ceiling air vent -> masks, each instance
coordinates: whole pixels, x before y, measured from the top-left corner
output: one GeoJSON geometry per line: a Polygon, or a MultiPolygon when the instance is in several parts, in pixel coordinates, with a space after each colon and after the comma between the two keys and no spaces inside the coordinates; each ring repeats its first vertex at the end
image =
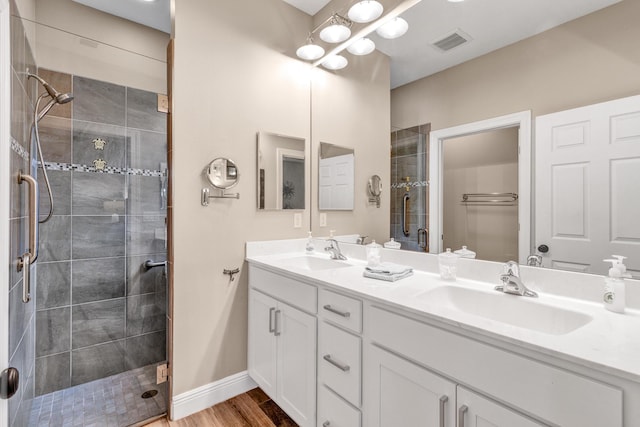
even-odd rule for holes
{"type": "Polygon", "coordinates": [[[468,42],[472,38],[467,34],[458,29],[455,30],[455,31],[447,35],[432,43],[434,46],[443,51],[448,51],[461,45],[468,42]]]}

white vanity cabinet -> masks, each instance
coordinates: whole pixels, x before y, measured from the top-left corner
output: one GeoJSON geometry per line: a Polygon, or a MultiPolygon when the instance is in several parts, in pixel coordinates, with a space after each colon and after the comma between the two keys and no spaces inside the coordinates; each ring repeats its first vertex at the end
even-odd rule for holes
{"type": "Polygon", "coordinates": [[[367,355],[364,384],[367,408],[378,408],[367,412],[367,426],[374,427],[412,426],[433,427],[455,427],[456,384],[432,373],[421,367],[378,347],[371,345],[367,350],[367,355]]]}
{"type": "Polygon", "coordinates": [[[290,285],[296,286],[295,282],[266,271],[250,268],[249,313],[248,368],[249,374],[256,382],[295,422],[304,427],[315,427],[316,403],[316,351],[317,333],[316,318],[314,314],[305,312],[293,306],[308,307],[311,301],[315,310],[316,288],[302,283],[296,285],[304,292],[291,295],[280,292],[290,285]],[[264,291],[271,291],[274,295],[267,295],[264,291]]]}
{"type": "MultiPolygon", "coordinates": [[[[371,409],[383,404],[388,397],[381,397],[383,392],[376,392],[378,383],[387,376],[387,382],[398,390],[407,389],[406,397],[419,392],[427,395],[419,376],[433,379],[436,372],[457,386],[457,418],[459,427],[493,425],[499,427],[523,427],[553,425],[568,427],[623,427],[623,393],[621,389],[594,380],[449,331],[374,305],[366,305],[365,310],[365,327],[371,342],[365,348],[365,412],[364,424],[375,426],[391,426],[399,424],[378,422],[377,411],[371,409]],[[397,355],[384,356],[378,346],[387,349],[397,355]],[[474,389],[483,395],[471,393],[461,385],[474,389]],[[392,365],[394,373],[385,373],[392,365]],[[417,384],[410,385],[412,376],[417,384]],[[408,360],[414,362],[415,366],[408,365],[408,360]],[[404,371],[398,369],[402,364],[404,371]]],[[[433,392],[430,405],[446,392],[439,389],[433,392]]],[[[396,412],[401,416],[409,409],[401,409],[396,412]]],[[[430,413],[440,413],[431,408],[430,413]]]]}

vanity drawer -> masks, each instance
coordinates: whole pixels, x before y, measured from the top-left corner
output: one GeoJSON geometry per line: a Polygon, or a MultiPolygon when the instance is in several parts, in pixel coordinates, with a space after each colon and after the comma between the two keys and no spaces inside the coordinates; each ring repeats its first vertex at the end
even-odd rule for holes
{"type": "Polygon", "coordinates": [[[320,384],[325,384],[355,406],[360,406],[361,396],[361,339],[332,325],[320,321],[318,339],[318,379],[320,384]]]}
{"type": "Polygon", "coordinates": [[[351,406],[326,387],[320,384],[318,392],[318,398],[317,427],[360,427],[361,423],[361,412],[351,406]]]}
{"type": "Polygon", "coordinates": [[[362,333],[362,303],[360,300],[342,295],[323,289],[319,290],[319,298],[318,311],[325,319],[358,333],[362,333]]]}
{"type": "Polygon", "coordinates": [[[613,427],[622,427],[623,401],[622,390],[589,378],[444,330],[378,307],[368,306],[366,312],[367,328],[371,333],[371,341],[437,372],[444,373],[456,382],[467,384],[489,396],[524,412],[532,414],[555,425],[570,427],[602,426],[613,427]]]}
{"type": "Polygon", "coordinates": [[[317,302],[317,287],[303,283],[278,274],[249,265],[249,283],[251,288],[259,290],[264,293],[274,297],[281,301],[288,303],[309,313],[316,314],[317,302]]]}

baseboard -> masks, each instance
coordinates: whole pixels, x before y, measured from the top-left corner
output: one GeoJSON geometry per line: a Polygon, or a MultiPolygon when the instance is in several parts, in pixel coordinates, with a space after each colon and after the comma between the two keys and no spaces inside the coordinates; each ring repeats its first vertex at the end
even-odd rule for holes
{"type": "Polygon", "coordinates": [[[172,415],[174,421],[183,418],[200,411],[257,387],[257,385],[249,376],[247,370],[205,385],[176,396],[172,401],[172,415]]]}

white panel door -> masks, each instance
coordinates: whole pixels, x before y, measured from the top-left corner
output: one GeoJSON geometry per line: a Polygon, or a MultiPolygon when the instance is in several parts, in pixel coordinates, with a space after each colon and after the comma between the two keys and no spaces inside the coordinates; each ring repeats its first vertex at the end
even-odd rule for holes
{"type": "Polygon", "coordinates": [[[277,301],[257,291],[252,289],[249,291],[248,360],[248,370],[251,377],[263,390],[268,395],[274,400],[276,397],[276,361],[277,351],[275,331],[275,312],[277,308],[277,301]]]}
{"type": "Polygon", "coordinates": [[[455,426],[455,384],[440,377],[419,366],[414,364],[377,347],[370,345],[367,347],[364,391],[367,410],[365,414],[365,425],[369,427],[392,427],[405,426],[438,427],[442,425],[449,427],[455,426]]]}
{"type": "Polygon", "coordinates": [[[544,255],[544,266],[575,271],[606,274],[609,267],[601,261],[613,254],[628,256],[627,263],[631,273],[640,278],[640,158],[640,95],[618,100],[536,117],[535,214],[535,247],[545,243],[550,251],[544,255]]]}
{"type": "Polygon", "coordinates": [[[319,160],[319,209],[348,210],[352,210],[354,205],[354,154],[348,154],[319,160]]]}
{"type": "Polygon", "coordinates": [[[464,419],[458,419],[458,426],[471,427],[542,427],[546,424],[541,424],[533,421],[529,418],[519,414],[486,398],[472,392],[458,385],[457,390],[457,416],[464,419]]]}
{"type": "Polygon", "coordinates": [[[275,317],[278,353],[277,370],[277,403],[292,419],[302,427],[315,425],[316,393],[316,339],[317,335],[316,318],[280,302],[275,317]]]}

